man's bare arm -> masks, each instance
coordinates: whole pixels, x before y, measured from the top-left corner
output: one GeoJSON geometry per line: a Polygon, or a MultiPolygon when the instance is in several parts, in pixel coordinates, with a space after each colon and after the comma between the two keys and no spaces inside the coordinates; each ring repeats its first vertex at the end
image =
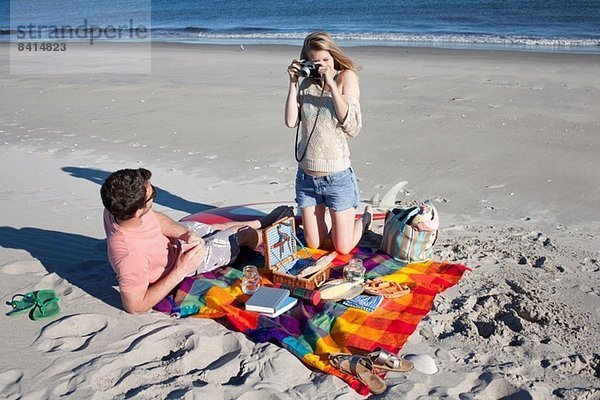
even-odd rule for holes
{"type": "Polygon", "coordinates": [[[159,212],[155,211],[154,212],[160,224],[162,233],[167,237],[172,238],[181,238],[188,234],[188,229],[182,225],[178,223],[169,217],[159,212]]]}
{"type": "Polygon", "coordinates": [[[202,261],[205,254],[204,242],[200,242],[197,246],[184,253],[180,254],[172,270],[167,274],[151,285],[144,291],[129,293],[121,293],[121,298],[124,309],[129,313],[134,314],[140,314],[148,311],[164,298],[187,276],[195,272],[202,261]]]}

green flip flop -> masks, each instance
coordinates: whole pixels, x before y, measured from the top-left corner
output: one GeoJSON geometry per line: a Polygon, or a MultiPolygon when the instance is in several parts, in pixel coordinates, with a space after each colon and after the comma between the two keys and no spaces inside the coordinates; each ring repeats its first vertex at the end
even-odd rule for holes
{"type": "Polygon", "coordinates": [[[54,290],[50,289],[45,290],[41,290],[34,292],[36,296],[36,301],[34,306],[31,310],[29,317],[33,320],[37,320],[55,317],[60,313],[60,307],[58,303],[59,299],[54,290]]]}
{"type": "Polygon", "coordinates": [[[6,303],[12,307],[12,310],[5,314],[8,316],[13,316],[23,314],[29,311],[35,306],[36,302],[36,296],[35,292],[30,292],[25,294],[15,294],[12,298],[10,302],[6,303]]]}

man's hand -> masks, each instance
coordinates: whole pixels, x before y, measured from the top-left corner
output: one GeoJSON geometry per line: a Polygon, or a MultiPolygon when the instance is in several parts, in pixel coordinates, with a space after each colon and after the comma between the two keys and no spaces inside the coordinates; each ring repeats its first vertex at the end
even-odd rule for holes
{"type": "Polygon", "coordinates": [[[200,242],[204,240],[197,234],[193,231],[188,231],[178,238],[188,244],[195,244],[200,242]]]}
{"type": "Polygon", "coordinates": [[[193,243],[196,245],[189,250],[179,254],[174,269],[186,276],[192,275],[196,272],[203,261],[206,251],[205,244],[203,240],[198,237],[198,241],[193,243]]]}

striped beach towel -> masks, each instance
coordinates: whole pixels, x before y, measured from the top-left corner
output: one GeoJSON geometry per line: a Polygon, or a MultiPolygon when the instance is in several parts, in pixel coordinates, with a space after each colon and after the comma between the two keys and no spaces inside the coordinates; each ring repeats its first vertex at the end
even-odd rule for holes
{"type": "MultiPolygon", "coordinates": [[[[357,350],[370,351],[379,346],[397,354],[422,319],[430,310],[436,295],[457,283],[468,267],[454,263],[428,261],[404,264],[380,252],[365,248],[356,248],[353,254],[335,258],[332,278],[340,277],[341,267],[352,257],[361,258],[367,271],[367,278],[374,278],[378,276],[408,285],[411,289],[411,294],[395,299],[384,299],[374,312],[370,313],[360,309],[346,306],[339,302],[322,302],[316,306],[301,302],[289,311],[274,319],[244,310],[244,304],[249,296],[242,293],[240,285],[241,268],[233,266],[218,269],[183,281],[174,297],[161,302],[156,308],[169,314],[174,310],[192,310],[193,317],[226,319],[231,326],[258,342],[275,342],[288,350],[309,366],[341,378],[360,394],[369,395],[369,388],[354,377],[343,373],[331,366],[327,355],[340,352],[355,354],[357,350]]],[[[311,249],[315,257],[323,256],[325,252],[311,249]]],[[[263,276],[268,277],[268,270],[262,269],[263,276]]]]}

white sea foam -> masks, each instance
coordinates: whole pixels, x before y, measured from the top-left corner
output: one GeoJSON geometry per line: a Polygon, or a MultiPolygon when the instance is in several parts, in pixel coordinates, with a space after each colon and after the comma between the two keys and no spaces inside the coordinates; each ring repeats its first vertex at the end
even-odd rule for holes
{"type": "MultiPolygon", "coordinates": [[[[390,32],[340,32],[333,33],[333,37],[345,45],[394,46],[432,46],[470,48],[493,47],[550,50],[554,49],[569,51],[600,52],[600,38],[594,36],[586,37],[553,37],[510,35],[472,34],[417,34],[390,32]]],[[[152,41],[159,42],[199,43],[236,44],[242,42],[264,44],[300,44],[309,32],[305,31],[267,31],[260,29],[255,31],[251,29],[238,31],[206,31],[188,28],[184,29],[154,28],[152,32],[152,41]]],[[[13,34],[0,35],[0,41],[16,40],[13,34]]],[[[109,41],[99,37],[98,41],[109,41]]]]}
{"type": "MultiPolygon", "coordinates": [[[[332,35],[338,40],[376,42],[409,42],[475,44],[528,45],[551,46],[566,46],[570,47],[581,46],[600,46],[600,39],[555,38],[551,39],[538,37],[508,36],[462,35],[419,35],[388,33],[362,33],[358,34],[348,33],[332,35]]],[[[232,34],[198,33],[197,38],[234,39],[303,39],[307,33],[278,33],[232,34]]]]}

